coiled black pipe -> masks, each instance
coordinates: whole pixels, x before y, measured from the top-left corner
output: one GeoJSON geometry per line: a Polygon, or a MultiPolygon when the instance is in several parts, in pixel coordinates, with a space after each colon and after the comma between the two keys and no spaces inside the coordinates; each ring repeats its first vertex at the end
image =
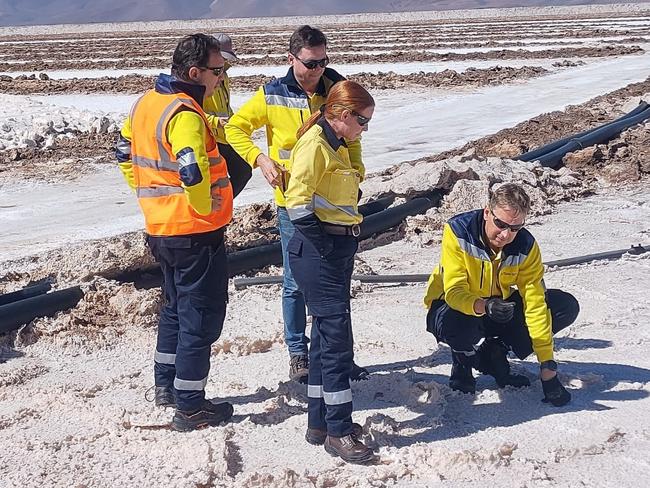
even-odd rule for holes
{"type": "Polygon", "coordinates": [[[644,111],[650,107],[650,105],[644,101],[641,101],[638,106],[628,113],[621,117],[601,126],[584,131],[567,137],[548,144],[531,151],[524,153],[515,159],[523,161],[527,162],[535,160],[563,146],[573,140],[587,135],[595,131],[614,124],[617,124],[644,111]]]}

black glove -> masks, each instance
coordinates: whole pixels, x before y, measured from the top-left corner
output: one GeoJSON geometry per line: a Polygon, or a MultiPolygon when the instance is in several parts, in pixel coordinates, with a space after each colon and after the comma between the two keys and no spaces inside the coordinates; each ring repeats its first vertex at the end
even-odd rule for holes
{"type": "Polygon", "coordinates": [[[542,402],[546,403],[550,403],[555,406],[558,407],[565,405],[571,400],[571,395],[564,387],[556,376],[546,381],[542,380],[542,386],[545,396],[542,402]]]}
{"type": "Polygon", "coordinates": [[[495,322],[504,323],[509,322],[513,318],[515,305],[515,302],[507,302],[499,298],[491,298],[486,301],[485,306],[486,313],[489,318],[495,322]]]}

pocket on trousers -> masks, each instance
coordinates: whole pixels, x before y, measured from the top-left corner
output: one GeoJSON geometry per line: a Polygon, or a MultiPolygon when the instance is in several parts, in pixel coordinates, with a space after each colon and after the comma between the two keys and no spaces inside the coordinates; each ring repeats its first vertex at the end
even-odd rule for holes
{"type": "Polygon", "coordinates": [[[287,252],[291,255],[301,257],[302,255],[303,243],[301,239],[296,238],[295,233],[287,245],[287,252]]]}
{"type": "Polygon", "coordinates": [[[196,314],[196,321],[192,321],[193,328],[197,328],[193,331],[198,333],[210,343],[212,343],[218,339],[222,330],[226,312],[227,295],[222,294],[219,296],[208,297],[200,294],[190,294],[190,303],[196,314]]]}

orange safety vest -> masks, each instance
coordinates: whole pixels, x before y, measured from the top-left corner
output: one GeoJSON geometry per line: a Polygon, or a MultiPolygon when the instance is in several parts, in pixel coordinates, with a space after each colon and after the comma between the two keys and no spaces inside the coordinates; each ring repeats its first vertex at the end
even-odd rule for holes
{"type": "Polygon", "coordinates": [[[232,220],[233,195],[225,160],[219,153],[217,144],[203,110],[191,97],[183,93],[162,94],[150,89],[133,106],[130,116],[132,128],[131,154],[137,198],[145,218],[146,233],[156,236],[169,236],[202,233],[213,231],[226,225],[232,220]],[[210,178],[211,192],[213,196],[220,195],[222,199],[221,208],[206,215],[199,214],[190,206],[181,183],[177,159],[167,138],[167,129],[169,122],[178,111],[185,108],[198,113],[204,120],[207,130],[206,148],[210,164],[210,178]]]}

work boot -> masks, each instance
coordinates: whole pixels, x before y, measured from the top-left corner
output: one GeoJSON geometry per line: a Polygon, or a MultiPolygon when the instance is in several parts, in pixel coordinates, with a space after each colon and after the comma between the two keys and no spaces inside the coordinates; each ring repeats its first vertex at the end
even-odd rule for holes
{"type": "Polygon", "coordinates": [[[369,464],[375,460],[375,456],[372,450],[366,446],[352,435],[348,435],[341,437],[336,437],[328,435],[324,443],[325,450],[332,456],[339,457],[348,463],[361,464],[369,464]]]}
{"type": "Polygon", "coordinates": [[[461,393],[475,394],[476,390],[476,381],[472,374],[472,368],[454,361],[452,367],[449,383],[450,388],[453,390],[463,392],[461,393]]]}
{"type": "MultiPolygon", "coordinates": [[[[309,443],[313,445],[323,445],[326,439],[327,435],[327,431],[313,428],[308,428],[305,435],[305,440],[309,443]]],[[[362,426],[357,423],[352,423],[352,432],[350,435],[354,437],[357,441],[361,438],[363,434],[362,426]]]]}
{"type": "Polygon", "coordinates": [[[366,368],[360,366],[353,362],[352,367],[350,373],[350,380],[355,381],[367,380],[370,373],[366,368]]]}
{"type": "Polygon", "coordinates": [[[177,431],[186,432],[210,426],[216,426],[230,419],[233,414],[233,405],[227,402],[215,403],[208,400],[204,400],[200,408],[190,411],[182,411],[177,409],[172,421],[172,429],[177,431]]]}
{"type": "Polygon", "coordinates": [[[524,375],[510,373],[510,365],[507,359],[507,355],[508,349],[501,341],[493,339],[489,339],[481,347],[479,353],[479,370],[494,377],[499,387],[504,388],[505,386],[522,387],[530,386],[530,380],[524,375]]]}
{"type": "Polygon", "coordinates": [[[307,382],[308,374],[309,367],[308,356],[303,354],[296,355],[290,355],[290,367],[289,376],[291,380],[296,381],[303,384],[307,382]]]}
{"type": "Polygon", "coordinates": [[[156,406],[163,407],[176,407],[176,394],[175,389],[171,386],[155,386],[154,395],[154,402],[156,406]]]}

